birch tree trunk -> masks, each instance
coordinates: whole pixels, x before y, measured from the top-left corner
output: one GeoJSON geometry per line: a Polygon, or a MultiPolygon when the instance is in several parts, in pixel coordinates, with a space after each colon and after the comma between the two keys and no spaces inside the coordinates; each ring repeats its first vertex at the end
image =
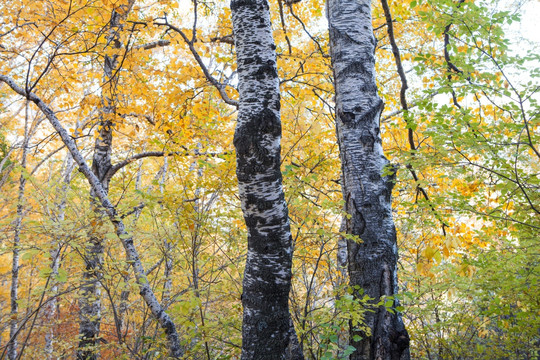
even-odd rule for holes
{"type": "MultiPolygon", "coordinates": [[[[52,244],[53,248],[51,251],[52,264],[51,262],[51,278],[53,282],[50,291],[53,297],[46,305],[44,309],[44,316],[47,321],[49,329],[45,335],[45,351],[48,359],[53,359],[53,355],[54,327],[52,323],[57,313],[58,300],[56,296],[58,289],[58,283],[54,279],[58,274],[60,266],[60,254],[62,247],[61,239],[55,235],[55,239],[52,244]]],[[[62,179],[63,179],[59,197],[60,199],[56,213],[55,220],[59,225],[64,221],[68,187],[71,181],[72,174],[75,164],[71,155],[68,151],[65,161],[65,170],[62,179]]]]}
{"type": "Polygon", "coordinates": [[[237,57],[239,85],[239,114],[234,138],[237,160],[237,175],[242,208],[248,232],[248,250],[243,282],[243,301],[242,360],[284,359],[288,358],[303,359],[300,348],[291,339],[296,337],[289,313],[288,298],[291,284],[292,244],[287,205],[285,201],[280,170],[281,130],[279,82],[277,71],[275,45],[273,39],[267,0],[231,0],[231,8],[237,57]]]}
{"type": "MultiPolygon", "coordinates": [[[[82,295],[80,299],[79,334],[80,338],[77,358],[83,360],[93,360],[99,357],[96,347],[99,338],[101,319],[101,289],[99,285],[103,254],[103,239],[91,233],[85,251],[85,269],[83,275],[82,295]]],[[[108,194],[110,178],[106,175],[113,164],[111,160],[113,133],[113,119],[115,111],[117,78],[113,78],[118,67],[118,55],[105,55],[104,64],[104,85],[101,96],[102,108],[100,112],[99,135],[95,143],[92,165],[92,170],[100,181],[106,194],[108,194]]],[[[122,22],[126,17],[135,1],[133,0],[112,11],[110,25],[107,48],[121,49],[122,45],[120,41],[120,37],[123,26],[122,22]]],[[[106,215],[100,208],[100,203],[93,188],[90,195],[94,207],[97,225],[101,222],[99,218],[106,215]]]]}
{"type": "Polygon", "coordinates": [[[30,140],[29,109],[27,101],[25,112],[25,121],[24,136],[22,145],[21,166],[21,173],[20,177],[17,201],[16,216],[14,227],[13,247],[12,256],[12,268],[10,292],[10,340],[8,344],[7,356],[9,360],[17,360],[17,350],[18,346],[17,337],[19,331],[18,324],[18,297],[19,275],[20,238],[24,214],[26,175],[26,166],[29,142],[30,140]]]}
{"type": "MultiPolygon", "coordinates": [[[[342,166],[342,189],[345,202],[345,210],[348,215],[345,225],[347,233],[358,237],[358,241],[349,240],[347,246],[350,286],[358,286],[376,303],[384,296],[394,296],[397,292],[397,253],[396,232],[392,217],[391,194],[393,183],[393,175],[383,176],[385,168],[389,163],[383,153],[380,134],[380,115],[384,104],[377,94],[375,78],[375,59],[374,54],[376,41],[373,35],[371,15],[371,0],[328,0],[327,5],[329,25],[331,56],[334,73],[336,97],[336,128],[342,166]]],[[[357,350],[351,355],[350,360],[400,360],[409,359],[409,338],[400,314],[396,311],[390,312],[382,305],[373,311],[365,313],[365,321],[371,332],[363,332],[350,328],[351,343],[357,350]]],[[[394,301],[394,309],[398,304],[394,301]]],[[[355,296],[361,295],[356,291],[355,296]]]]}

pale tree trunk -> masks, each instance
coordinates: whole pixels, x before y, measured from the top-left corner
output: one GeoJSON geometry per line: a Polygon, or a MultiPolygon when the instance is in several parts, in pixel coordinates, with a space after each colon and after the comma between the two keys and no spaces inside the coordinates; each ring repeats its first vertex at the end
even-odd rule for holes
{"type": "MultiPolygon", "coordinates": [[[[79,301],[80,305],[79,326],[79,349],[77,355],[78,359],[92,360],[98,358],[99,354],[96,348],[99,338],[101,319],[101,293],[100,280],[103,254],[103,240],[100,236],[96,236],[91,233],[84,253],[85,268],[83,275],[82,295],[79,301]]],[[[105,55],[104,64],[104,86],[102,90],[99,130],[99,135],[95,143],[92,165],[92,170],[100,181],[106,194],[108,194],[110,178],[108,176],[108,172],[112,165],[111,157],[113,133],[113,119],[115,112],[117,78],[114,78],[118,64],[118,55],[105,55]]],[[[120,36],[123,29],[123,22],[132,7],[134,0],[112,11],[111,17],[107,48],[121,49],[122,45],[120,41],[120,36]]],[[[95,222],[99,227],[100,220],[105,214],[99,209],[100,203],[96,196],[94,188],[91,192],[91,201],[95,209],[95,222]]]]}
{"type": "Polygon", "coordinates": [[[109,219],[114,226],[116,233],[122,244],[125,250],[127,261],[132,267],[135,277],[141,295],[149,309],[160,325],[166,336],[168,342],[169,356],[177,360],[183,356],[183,351],[175,324],[157,299],[149,283],[137,250],[134,245],[133,238],[127,231],[122,219],[118,214],[116,207],[112,204],[100,181],[88,166],[69,133],[63,127],[52,109],[43,102],[38,96],[31,92],[27,93],[23,88],[16,84],[14,80],[4,75],[0,74],[0,81],[5,83],[12,88],[15,92],[33,102],[42,111],[61,138],[73,157],[79,168],[79,171],[85,176],[104,209],[109,219]]]}
{"type": "MultiPolygon", "coordinates": [[[[117,337],[120,343],[124,343],[128,328],[126,320],[127,312],[129,308],[129,297],[131,292],[129,286],[130,277],[127,272],[122,275],[125,286],[120,295],[120,303],[118,307],[118,312],[116,316],[117,337]]],[[[161,302],[163,309],[167,309],[170,304],[170,293],[172,289],[172,281],[171,276],[173,264],[172,259],[168,254],[168,251],[172,251],[172,245],[168,240],[164,240],[164,257],[150,268],[145,274],[151,273],[156,268],[163,263],[163,258],[167,259],[167,263],[165,266],[165,270],[164,274],[165,280],[164,290],[161,302]]],[[[164,186],[168,170],[168,158],[165,154],[164,160],[164,164],[155,176],[154,181],[158,181],[161,195],[164,195],[164,186]]],[[[143,159],[140,159],[135,184],[135,189],[141,191],[143,159]]],[[[131,227],[135,229],[138,220],[142,212],[143,207],[138,207],[135,211],[131,227]]],[[[140,343],[136,343],[134,352],[139,351],[140,343]]],[[[153,186],[149,185],[146,193],[151,193],[153,186]]],[[[150,317],[147,322],[143,325],[143,329],[147,327],[146,323],[151,321],[150,317]]]]}
{"type": "Polygon", "coordinates": [[[289,312],[288,299],[291,284],[292,242],[287,206],[282,187],[282,176],[280,171],[281,129],[279,81],[277,72],[275,47],[273,39],[267,0],[231,0],[231,7],[238,66],[239,110],[234,142],[237,159],[237,177],[242,208],[248,232],[248,250],[243,282],[243,301],[242,360],[284,359],[288,358],[303,359],[301,349],[291,339],[296,337],[289,312]]]}
{"type": "MultiPolygon", "coordinates": [[[[198,160],[202,146],[201,142],[198,142],[195,152],[196,158],[190,166],[190,172],[196,170],[197,183],[193,196],[194,197],[193,208],[194,227],[191,233],[191,237],[192,241],[191,246],[191,268],[192,282],[195,296],[203,303],[203,299],[201,299],[201,295],[199,283],[200,277],[199,258],[202,241],[203,241],[201,229],[201,223],[204,217],[203,212],[209,209],[212,203],[216,198],[212,196],[205,205],[204,198],[200,200],[201,190],[200,184],[203,177],[203,169],[198,160]]],[[[211,360],[210,346],[207,340],[205,320],[203,306],[199,306],[199,314],[201,322],[202,332],[207,359],[211,360]]],[[[191,340],[193,345],[200,341],[200,337],[195,337],[191,340]]]]}
{"type": "Polygon", "coordinates": [[[21,167],[21,173],[20,177],[17,201],[16,216],[14,227],[14,231],[12,257],[12,271],[10,293],[10,340],[8,343],[7,355],[9,360],[17,360],[17,350],[18,346],[17,337],[19,331],[18,324],[18,297],[19,275],[20,238],[24,212],[26,176],[26,166],[29,140],[30,136],[28,106],[27,101],[25,113],[25,121],[24,136],[22,144],[21,167]]]}
{"type": "MultiPolygon", "coordinates": [[[[129,273],[126,271],[130,269],[128,264],[125,272],[122,276],[124,284],[124,288],[121,292],[120,297],[120,303],[118,307],[117,322],[116,324],[117,328],[118,341],[122,344],[125,340],[125,337],[127,333],[127,325],[125,319],[129,304],[128,304],[130,292],[129,287],[129,273]]],[[[135,184],[135,189],[139,191],[141,188],[143,159],[140,159],[135,184]]],[[[133,221],[131,227],[134,229],[142,211],[142,208],[138,208],[135,212],[133,221]]]]}
{"type": "MultiPolygon", "coordinates": [[[[171,241],[165,236],[163,240],[163,255],[165,260],[164,273],[164,289],[163,293],[162,304],[167,308],[170,304],[170,299],[172,288],[172,280],[173,262],[172,253],[173,247],[171,241]]],[[[165,183],[168,173],[168,158],[166,155],[164,158],[163,171],[160,178],[159,183],[159,187],[161,196],[164,196],[164,191],[165,183]]]]}
{"type": "MultiPolygon", "coordinates": [[[[392,217],[391,194],[393,183],[393,175],[383,176],[385,168],[389,163],[383,153],[380,134],[380,115],[384,104],[377,94],[375,78],[375,59],[374,54],[376,41],[373,35],[371,15],[371,0],[328,0],[327,6],[329,25],[331,56],[334,73],[336,96],[336,127],[342,165],[342,187],[346,212],[349,216],[345,225],[347,233],[358,237],[358,241],[349,240],[347,245],[349,280],[351,286],[358,286],[376,303],[384,296],[394,296],[397,292],[397,253],[396,232],[392,217]]],[[[383,306],[378,306],[374,312],[365,312],[365,321],[370,330],[370,334],[351,328],[350,340],[356,351],[351,355],[350,360],[396,360],[409,358],[409,338],[399,311],[390,312],[383,306]]],[[[394,300],[393,307],[398,305],[394,300]]],[[[356,291],[355,296],[361,295],[356,291]]]]}
{"type": "MultiPolygon", "coordinates": [[[[52,261],[51,266],[51,278],[53,283],[51,287],[51,294],[52,298],[46,305],[44,309],[44,316],[50,328],[45,335],[45,352],[47,355],[48,359],[53,359],[54,327],[52,323],[56,314],[57,304],[58,304],[56,296],[58,289],[58,285],[55,279],[60,266],[60,255],[62,244],[57,238],[53,245],[53,249],[51,252],[52,261]]],[[[55,222],[60,224],[64,221],[65,213],[67,192],[67,188],[71,181],[71,177],[74,167],[74,162],[70,152],[66,155],[62,186],[60,192],[60,201],[57,207],[55,222]]]]}

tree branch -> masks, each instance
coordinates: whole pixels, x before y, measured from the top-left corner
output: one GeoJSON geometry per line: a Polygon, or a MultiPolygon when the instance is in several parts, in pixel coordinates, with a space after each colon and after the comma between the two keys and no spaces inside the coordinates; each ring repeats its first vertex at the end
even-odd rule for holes
{"type": "Polygon", "coordinates": [[[138,49],[149,50],[158,47],[164,47],[169,45],[171,41],[167,40],[161,39],[156,41],[140,45],[133,47],[134,50],[140,50],[138,49]]]}
{"type": "Polygon", "coordinates": [[[187,156],[191,155],[200,156],[208,156],[217,157],[217,156],[230,154],[232,152],[221,152],[223,153],[207,152],[202,153],[196,152],[192,152],[184,146],[180,146],[186,151],[180,152],[178,151],[174,152],[152,151],[145,152],[134,155],[112,166],[106,174],[105,179],[110,180],[119,170],[133,162],[144,158],[151,157],[158,157],[180,155],[187,156]]]}
{"type": "Polygon", "coordinates": [[[117,114],[121,117],[124,118],[129,116],[130,117],[136,117],[141,118],[141,117],[147,120],[151,125],[155,126],[156,123],[154,119],[149,115],[141,114],[131,112],[133,113],[121,114],[117,114]]]}
{"type": "MultiPolygon", "coordinates": [[[[426,99],[431,98],[432,98],[440,93],[436,90],[426,96],[419,99],[409,104],[408,105],[408,110],[417,106],[426,99]]],[[[385,122],[393,117],[398,115],[404,112],[406,110],[402,108],[386,114],[383,114],[385,115],[381,117],[381,122],[385,122]]]]}
{"type": "Polygon", "coordinates": [[[183,39],[188,46],[195,59],[199,65],[204,74],[206,78],[218,91],[220,95],[224,102],[234,107],[238,108],[239,104],[237,100],[231,99],[228,95],[223,84],[222,84],[216,79],[212,76],[194,46],[194,40],[196,39],[189,40],[186,34],[179,28],[169,23],[166,17],[158,18],[164,21],[162,22],[155,22],[156,25],[165,26],[174,31],[178,33],[183,39]]]}
{"type": "MultiPolygon", "coordinates": [[[[406,97],[406,91],[408,88],[407,80],[400,56],[400,52],[395,39],[392,16],[390,10],[387,0],[381,0],[381,4],[383,8],[387,26],[387,31],[398,73],[401,81],[400,100],[402,110],[405,114],[404,118],[407,125],[408,139],[409,145],[411,152],[411,156],[414,157],[417,149],[414,139],[414,132],[410,122],[410,119],[407,115],[409,108],[406,97]]],[[[438,219],[441,225],[443,235],[446,236],[446,232],[445,228],[449,227],[435,208],[431,201],[427,192],[423,187],[419,185],[419,178],[411,164],[407,164],[406,167],[416,183],[416,188],[424,197],[436,218],[438,219]]]]}

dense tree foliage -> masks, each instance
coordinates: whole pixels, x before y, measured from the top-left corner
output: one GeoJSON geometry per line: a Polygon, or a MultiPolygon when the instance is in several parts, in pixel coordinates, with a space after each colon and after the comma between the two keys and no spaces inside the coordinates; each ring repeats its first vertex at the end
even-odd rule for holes
{"type": "MultiPolygon", "coordinates": [[[[342,160],[362,168],[337,145],[336,121],[346,116],[335,93],[328,22],[324,5],[314,0],[249,1],[75,0],[42,1],[0,0],[0,319],[0,358],[21,359],[67,358],[156,359],[171,356],[193,359],[238,359],[242,352],[242,326],[251,306],[275,306],[261,311],[276,322],[288,337],[270,345],[285,347],[289,358],[348,359],[371,334],[374,314],[388,314],[388,319],[402,319],[410,338],[410,357],[416,359],[537,359],[539,336],[540,139],[538,46],[505,34],[517,21],[525,1],[451,0],[371,1],[372,22],[375,50],[376,85],[383,104],[378,131],[389,163],[377,177],[389,182],[399,257],[397,268],[398,291],[376,293],[350,281],[347,246],[367,247],[371,240],[351,230],[355,201],[343,196],[342,160]],[[245,260],[256,253],[275,253],[280,260],[267,268],[289,282],[280,290],[256,284],[246,293],[245,260]],[[257,41],[257,31],[235,28],[249,17],[238,10],[255,6],[268,9],[274,44],[257,41]],[[260,226],[275,202],[279,203],[282,238],[266,248],[260,226]],[[248,96],[241,92],[249,66],[247,80],[270,81],[270,86],[248,96]],[[271,193],[258,183],[270,163],[272,183],[284,191],[271,193]],[[285,296],[272,305],[257,300],[274,292],[285,296]],[[250,56],[241,55],[237,37],[241,32],[250,56]],[[84,321],[98,326],[92,335],[84,336],[84,321]],[[273,51],[266,59],[256,45],[273,51]],[[251,109],[258,109],[259,118],[249,118],[251,109]],[[256,127],[241,135],[245,123],[256,127]],[[95,313],[83,309],[97,303],[95,313]],[[96,169],[100,152],[105,161],[96,169]]],[[[257,320],[250,324],[260,337],[271,336],[268,322],[257,320]]]]}

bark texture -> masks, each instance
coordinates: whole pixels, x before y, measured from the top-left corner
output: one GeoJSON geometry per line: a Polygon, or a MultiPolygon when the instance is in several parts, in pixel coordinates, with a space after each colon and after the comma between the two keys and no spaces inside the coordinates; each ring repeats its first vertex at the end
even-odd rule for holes
{"type": "Polygon", "coordinates": [[[288,299],[291,284],[292,244],[287,206],[282,187],[282,176],[280,171],[281,129],[279,83],[277,71],[275,45],[273,39],[267,0],[231,0],[231,7],[237,57],[239,84],[239,110],[234,142],[237,158],[237,175],[242,208],[248,232],[248,251],[244,276],[242,301],[243,305],[242,360],[289,359],[303,359],[302,353],[290,338],[296,339],[289,312],[288,299]]]}
{"type": "MultiPolygon", "coordinates": [[[[380,133],[380,115],[384,104],[377,94],[375,78],[375,59],[374,54],[376,42],[373,33],[371,18],[371,0],[328,0],[327,5],[332,63],[334,72],[336,96],[336,128],[342,166],[342,187],[346,212],[351,216],[346,219],[346,232],[358,237],[358,241],[349,240],[347,246],[349,280],[351,286],[358,286],[376,303],[384,296],[392,296],[397,293],[397,251],[396,234],[391,207],[392,176],[382,176],[389,162],[383,155],[380,133]]],[[[382,305],[374,311],[365,313],[365,321],[371,332],[367,333],[351,328],[350,336],[351,343],[356,349],[350,360],[402,360],[409,359],[409,339],[400,314],[390,312],[382,305]],[[355,336],[360,336],[361,340],[354,341],[355,336]]]]}
{"type": "Polygon", "coordinates": [[[17,336],[19,331],[18,316],[18,297],[19,275],[20,239],[25,204],[26,168],[28,149],[30,138],[28,104],[27,102],[25,113],[25,128],[22,146],[21,165],[21,173],[19,181],[16,214],[16,218],[14,226],[14,232],[12,256],[11,287],[10,285],[10,338],[8,345],[7,356],[9,360],[16,360],[18,356],[18,345],[17,336]]]}
{"type": "MultiPolygon", "coordinates": [[[[81,360],[93,360],[99,357],[96,347],[99,339],[101,320],[101,290],[100,281],[103,253],[103,238],[90,233],[89,240],[86,245],[85,254],[85,269],[83,275],[83,283],[81,289],[79,324],[79,349],[76,357],[81,360]]],[[[104,83],[101,97],[102,107],[100,111],[99,135],[95,142],[92,166],[92,170],[100,181],[106,194],[108,194],[110,178],[108,173],[112,166],[111,156],[112,152],[113,128],[114,124],[112,120],[115,114],[117,78],[118,54],[110,55],[106,54],[104,60],[104,74],[103,79],[104,83]]],[[[134,2],[133,0],[112,11],[110,25],[107,48],[121,49],[120,35],[123,29],[123,23],[134,2]]],[[[99,225],[102,217],[107,216],[100,207],[100,202],[95,193],[95,188],[90,193],[96,218],[95,223],[99,225]]]]}

